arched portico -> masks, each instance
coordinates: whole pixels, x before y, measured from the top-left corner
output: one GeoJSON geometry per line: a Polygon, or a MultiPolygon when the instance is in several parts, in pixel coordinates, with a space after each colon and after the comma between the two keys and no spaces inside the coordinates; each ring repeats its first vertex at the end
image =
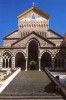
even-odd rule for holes
{"type": "Polygon", "coordinates": [[[52,66],[52,62],[50,53],[46,52],[42,54],[41,61],[41,70],[44,70],[46,66],[47,67],[51,67],[52,66]]]}
{"type": "Polygon", "coordinates": [[[21,67],[22,70],[25,70],[26,62],[25,58],[22,52],[18,52],[15,57],[15,66],[17,67],[21,67]]]}

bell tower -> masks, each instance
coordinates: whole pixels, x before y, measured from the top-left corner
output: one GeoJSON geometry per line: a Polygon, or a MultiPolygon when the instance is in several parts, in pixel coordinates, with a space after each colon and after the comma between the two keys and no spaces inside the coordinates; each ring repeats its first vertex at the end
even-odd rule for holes
{"type": "Polygon", "coordinates": [[[48,29],[49,25],[49,15],[35,7],[34,4],[36,3],[33,3],[33,7],[29,9],[23,13],[18,16],[18,31],[21,37],[22,38],[29,34],[33,31],[42,36],[46,37],[46,33],[48,29]]]}

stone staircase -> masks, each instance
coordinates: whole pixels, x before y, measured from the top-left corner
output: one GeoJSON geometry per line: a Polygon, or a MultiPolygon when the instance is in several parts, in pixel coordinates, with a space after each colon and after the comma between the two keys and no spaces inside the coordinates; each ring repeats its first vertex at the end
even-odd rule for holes
{"type": "Polygon", "coordinates": [[[45,72],[34,71],[30,71],[24,72],[26,71],[21,71],[14,79],[6,88],[2,93],[1,95],[0,93],[0,100],[36,100],[34,99],[39,100],[57,100],[55,99],[60,100],[64,100],[63,96],[59,93],[57,92],[54,85],[48,77],[45,72]]]}
{"type": "Polygon", "coordinates": [[[0,100],[57,100],[55,99],[59,100],[66,100],[66,99],[63,98],[62,96],[58,95],[53,95],[51,94],[52,95],[44,94],[40,95],[39,93],[39,95],[37,94],[33,95],[29,94],[31,95],[23,94],[20,95],[18,94],[13,95],[11,94],[9,95],[0,95],[0,100]]]}

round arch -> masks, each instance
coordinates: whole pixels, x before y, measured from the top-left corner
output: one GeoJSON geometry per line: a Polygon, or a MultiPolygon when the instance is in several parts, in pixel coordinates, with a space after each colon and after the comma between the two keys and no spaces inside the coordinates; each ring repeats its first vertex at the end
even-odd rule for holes
{"type": "Polygon", "coordinates": [[[47,52],[48,53],[52,56],[51,57],[52,59],[53,55],[49,50],[46,50],[41,53],[41,58],[43,54],[47,52]]]}
{"type": "Polygon", "coordinates": [[[22,52],[18,52],[17,54],[16,52],[15,61],[15,66],[17,67],[21,67],[21,70],[25,70],[25,66],[26,62],[24,54],[22,52]]]}
{"type": "Polygon", "coordinates": [[[26,54],[21,50],[18,50],[14,53],[15,57],[18,52],[19,54],[19,52],[23,54],[25,58],[26,54]]]}
{"type": "Polygon", "coordinates": [[[56,54],[60,52],[60,50],[57,50],[54,54],[54,56],[55,58],[56,54]]]}
{"type": "Polygon", "coordinates": [[[36,39],[33,38],[29,41],[28,46],[28,68],[31,70],[38,70],[38,55],[39,51],[38,53],[39,44],[36,39]]]}
{"type": "Polygon", "coordinates": [[[45,51],[42,55],[41,60],[41,70],[44,70],[46,66],[47,67],[51,67],[52,65],[52,61],[50,53],[46,52],[45,51]]]}

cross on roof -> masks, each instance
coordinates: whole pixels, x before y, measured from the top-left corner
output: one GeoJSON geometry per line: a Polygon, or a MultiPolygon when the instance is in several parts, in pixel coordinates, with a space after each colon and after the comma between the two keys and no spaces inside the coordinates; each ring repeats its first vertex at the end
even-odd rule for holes
{"type": "Polygon", "coordinates": [[[32,3],[34,8],[35,5],[35,2],[32,3]]]}

